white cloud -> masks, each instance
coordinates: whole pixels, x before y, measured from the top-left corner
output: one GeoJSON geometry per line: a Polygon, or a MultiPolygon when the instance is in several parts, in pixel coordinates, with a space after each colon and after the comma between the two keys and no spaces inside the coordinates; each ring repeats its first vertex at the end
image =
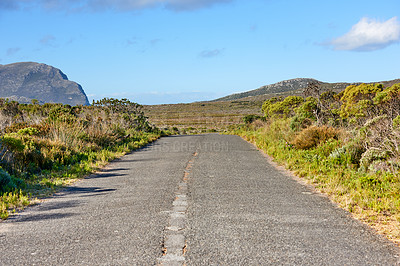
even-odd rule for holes
{"type": "Polygon", "coordinates": [[[396,42],[400,41],[400,24],[396,16],[390,19],[382,22],[377,20],[364,17],[358,23],[354,25],[348,33],[331,41],[330,44],[336,50],[363,51],[372,51],[382,49],[396,42]]]}

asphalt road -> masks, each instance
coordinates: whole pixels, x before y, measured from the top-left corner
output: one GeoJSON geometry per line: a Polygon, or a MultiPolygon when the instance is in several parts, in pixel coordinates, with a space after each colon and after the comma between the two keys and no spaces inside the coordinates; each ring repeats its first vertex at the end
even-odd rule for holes
{"type": "Polygon", "coordinates": [[[263,155],[252,146],[236,136],[211,135],[177,136],[163,138],[145,148],[128,155],[112,163],[101,172],[77,183],[64,191],[36,206],[32,207],[0,224],[0,265],[203,265],[400,265],[399,249],[364,225],[350,217],[348,213],[335,207],[327,198],[318,194],[271,166],[263,155]]]}

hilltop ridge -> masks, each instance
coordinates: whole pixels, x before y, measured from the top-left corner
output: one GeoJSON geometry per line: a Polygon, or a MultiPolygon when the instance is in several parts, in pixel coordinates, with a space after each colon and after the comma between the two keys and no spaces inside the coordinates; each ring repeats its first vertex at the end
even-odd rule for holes
{"type": "MultiPolygon", "coordinates": [[[[212,100],[212,102],[223,101],[231,101],[253,97],[260,98],[264,98],[270,96],[285,95],[289,94],[296,95],[302,94],[304,89],[312,82],[316,82],[320,83],[322,91],[331,90],[338,92],[344,90],[347,86],[352,85],[358,85],[363,82],[358,82],[352,83],[342,82],[332,83],[324,82],[311,78],[296,78],[278,82],[273,84],[263,86],[257,89],[252,90],[245,92],[232,94],[227,96],[212,100]]],[[[386,87],[390,86],[395,83],[399,83],[400,79],[396,79],[391,81],[369,82],[370,83],[382,83],[386,87]]]]}

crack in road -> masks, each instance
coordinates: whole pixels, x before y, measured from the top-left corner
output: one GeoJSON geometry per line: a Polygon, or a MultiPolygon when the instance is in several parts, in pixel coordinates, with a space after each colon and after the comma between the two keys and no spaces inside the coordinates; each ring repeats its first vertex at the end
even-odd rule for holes
{"type": "Polygon", "coordinates": [[[188,183],[193,165],[195,160],[198,155],[198,152],[194,152],[191,159],[188,162],[184,170],[182,181],[179,182],[177,190],[175,192],[175,199],[172,203],[172,210],[168,213],[170,214],[168,226],[164,229],[164,237],[162,245],[163,256],[158,259],[158,265],[186,265],[185,254],[188,248],[186,241],[184,232],[186,228],[187,221],[188,195],[188,183]]]}

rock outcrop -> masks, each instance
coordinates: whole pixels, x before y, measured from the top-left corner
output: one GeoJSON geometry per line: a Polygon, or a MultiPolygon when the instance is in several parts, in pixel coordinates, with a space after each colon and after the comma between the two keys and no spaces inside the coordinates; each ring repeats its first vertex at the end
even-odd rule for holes
{"type": "MultiPolygon", "coordinates": [[[[334,83],[322,82],[315,79],[307,78],[296,78],[294,79],[286,80],[276,83],[268,85],[263,86],[257,89],[248,91],[247,92],[232,94],[212,101],[230,101],[242,99],[251,99],[251,97],[256,98],[260,96],[264,96],[263,100],[265,100],[265,97],[279,96],[298,95],[303,94],[303,90],[311,83],[317,82],[320,86],[321,92],[331,90],[337,92],[344,90],[347,86],[352,85],[357,85],[361,84],[360,82],[354,83],[350,83],[342,82],[334,83]]],[[[375,82],[370,83],[381,83],[384,87],[388,87],[400,82],[400,79],[395,79],[395,80],[375,82]]]]}
{"type": "Polygon", "coordinates": [[[21,103],[30,103],[34,99],[38,100],[41,103],[59,103],[68,104],[72,106],[81,105],[89,105],[87,97],[81,86],[77,82],[69,81],[67,77],[61,70],[45,64],[30,62],[22,62],[5,65],[0,65],[0,98],[6,98],[17,101],[21,103]]]}

